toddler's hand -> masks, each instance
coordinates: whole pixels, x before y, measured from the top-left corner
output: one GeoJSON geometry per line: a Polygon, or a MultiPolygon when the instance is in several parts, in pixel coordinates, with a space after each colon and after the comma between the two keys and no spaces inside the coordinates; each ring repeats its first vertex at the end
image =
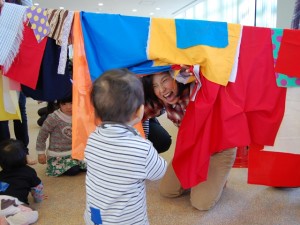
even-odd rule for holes
{"type": "Polygon", "coordinates": [[[46,156],[45,154],[39,154],[38,157],[38,162],[41,164],[46,164],[46,159],[47,161],[46,156]]]}

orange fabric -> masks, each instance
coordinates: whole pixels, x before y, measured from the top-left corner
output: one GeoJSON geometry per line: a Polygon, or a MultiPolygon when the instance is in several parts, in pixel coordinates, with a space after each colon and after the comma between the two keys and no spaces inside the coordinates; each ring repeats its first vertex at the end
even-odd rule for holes
{"type": "Polygon", "coordinates": [[[89,134],[95,129],[94,115],[94,111],[90,101],[90,97],[89,93],[92,85],[85,54],[84,45],[80,20],[80,16],[79,12],[75,12],[73,26],[74,47],[73,66],[73,101],[72,130],[72,157],[76,159],[82,160],[84,157],[84,151],[89,134]]]}
{"type": "Polygon", "coordinates": [[[136,124],[134,127],[138,130],[141,135],[141,136],[145,138],[145,134],[143,128],[141,121],[140,123],[136,124]]]}
{"type": "MultiPolygon", "coordinates": [[[[90,101],[90,92],[92,85],[84,48],[84,44],[81,25],[79,12],[75,12],[74,16],[73,29],[73,38],[74,36],[73,45],[74,50],[73,61],[73,99],[72,103],[73,107],[72,124],[72,157],[75,159],[82,160],[84,157],[84,152],[88,136],[94,131],[97,123],[95,119],[93,106],[90,101]]],[[[134,127],[140,132],[143,137],[145,137],[144,131],[141,122],[134,127]]]]}

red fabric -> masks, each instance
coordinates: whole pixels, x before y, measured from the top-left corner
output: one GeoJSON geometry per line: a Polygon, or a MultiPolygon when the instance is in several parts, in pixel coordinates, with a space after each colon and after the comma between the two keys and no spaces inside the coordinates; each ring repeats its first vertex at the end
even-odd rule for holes
{"type": "Polygon", "coordinates": [[[244,26],[239,58],[237,78],[235,83],[230,83],[225,87],[211,82],[201,76],[202,86],[194,102],[190,102],[187,109],[178,133],[173,165],[176,174],[184,188],[190,188],[206,180],[210,156],[212,154],[225,149],[238,146],[247,146],[252,142],[267,145],[273,145],[278,130],[283,117],[285,104],[286,89],[277,87],[275,78],[273,57],[272,53],[271,30],[267,28],[250,27],[244,26]]]}
{"type": "Polygon", "coordinates": [[[245,147],[239,147],[237,148],[236,157],[235,161],[233,165],[233,168],[248,168],[248,153],[249,151],[247,146],[245,147]]]}
{"type": "Polygon", "coordinates": [[[300,187],[300,172],[299,168],[300,162],[300,155],[293,154],[289,153],[276,152],[264,151],[257,150],[250,148],[249,152],[248,173],[248,183],[278,187],[300,187]]]}
{"type": "Polygon", "coordinates": [[[9,70],[5,75],[6,76],[20,83],[33,89],[36,89],[36,86],[39,74],[40,67],[47,40],[47,37],[43,39],[40,43],[38,43],[32,29],[25,24],[23,34],[23,40],[20,46],[19,52],[14,60],[14,61],[9,70]]]}
{"type": "Polygon", "coordinates": [[[300,77],[300,65],[299,61],[300,55],[300,30],[292,30],[284,29],[282,38],[278,54],[277,63],[276,61],[275,70],[276,72],[295,77],[300,77]]]}

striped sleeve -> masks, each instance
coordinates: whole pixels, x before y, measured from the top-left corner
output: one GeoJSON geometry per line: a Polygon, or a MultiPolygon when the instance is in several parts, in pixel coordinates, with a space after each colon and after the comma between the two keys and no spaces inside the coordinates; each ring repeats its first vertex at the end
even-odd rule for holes
{"type": "Polygon", "coordinates": [[[166,171],[167,166],[167,162],[160,156],[159,155],[151,143],[150,147],[146,160],[145,170],[147,179],[152,180],[157,180],[162,178],[166,171]]]}

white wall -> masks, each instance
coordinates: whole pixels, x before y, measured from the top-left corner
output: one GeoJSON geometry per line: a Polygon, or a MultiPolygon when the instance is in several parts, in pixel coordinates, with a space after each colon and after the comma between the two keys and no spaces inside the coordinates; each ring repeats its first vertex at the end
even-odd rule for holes
{"type": "Polygon", "coordinates": [[[297,0],[278,0],[277,3],[277,20],[276,27],[279,28],[290,28],[293,15],[294,8],[295,2],[297,0]]]}

